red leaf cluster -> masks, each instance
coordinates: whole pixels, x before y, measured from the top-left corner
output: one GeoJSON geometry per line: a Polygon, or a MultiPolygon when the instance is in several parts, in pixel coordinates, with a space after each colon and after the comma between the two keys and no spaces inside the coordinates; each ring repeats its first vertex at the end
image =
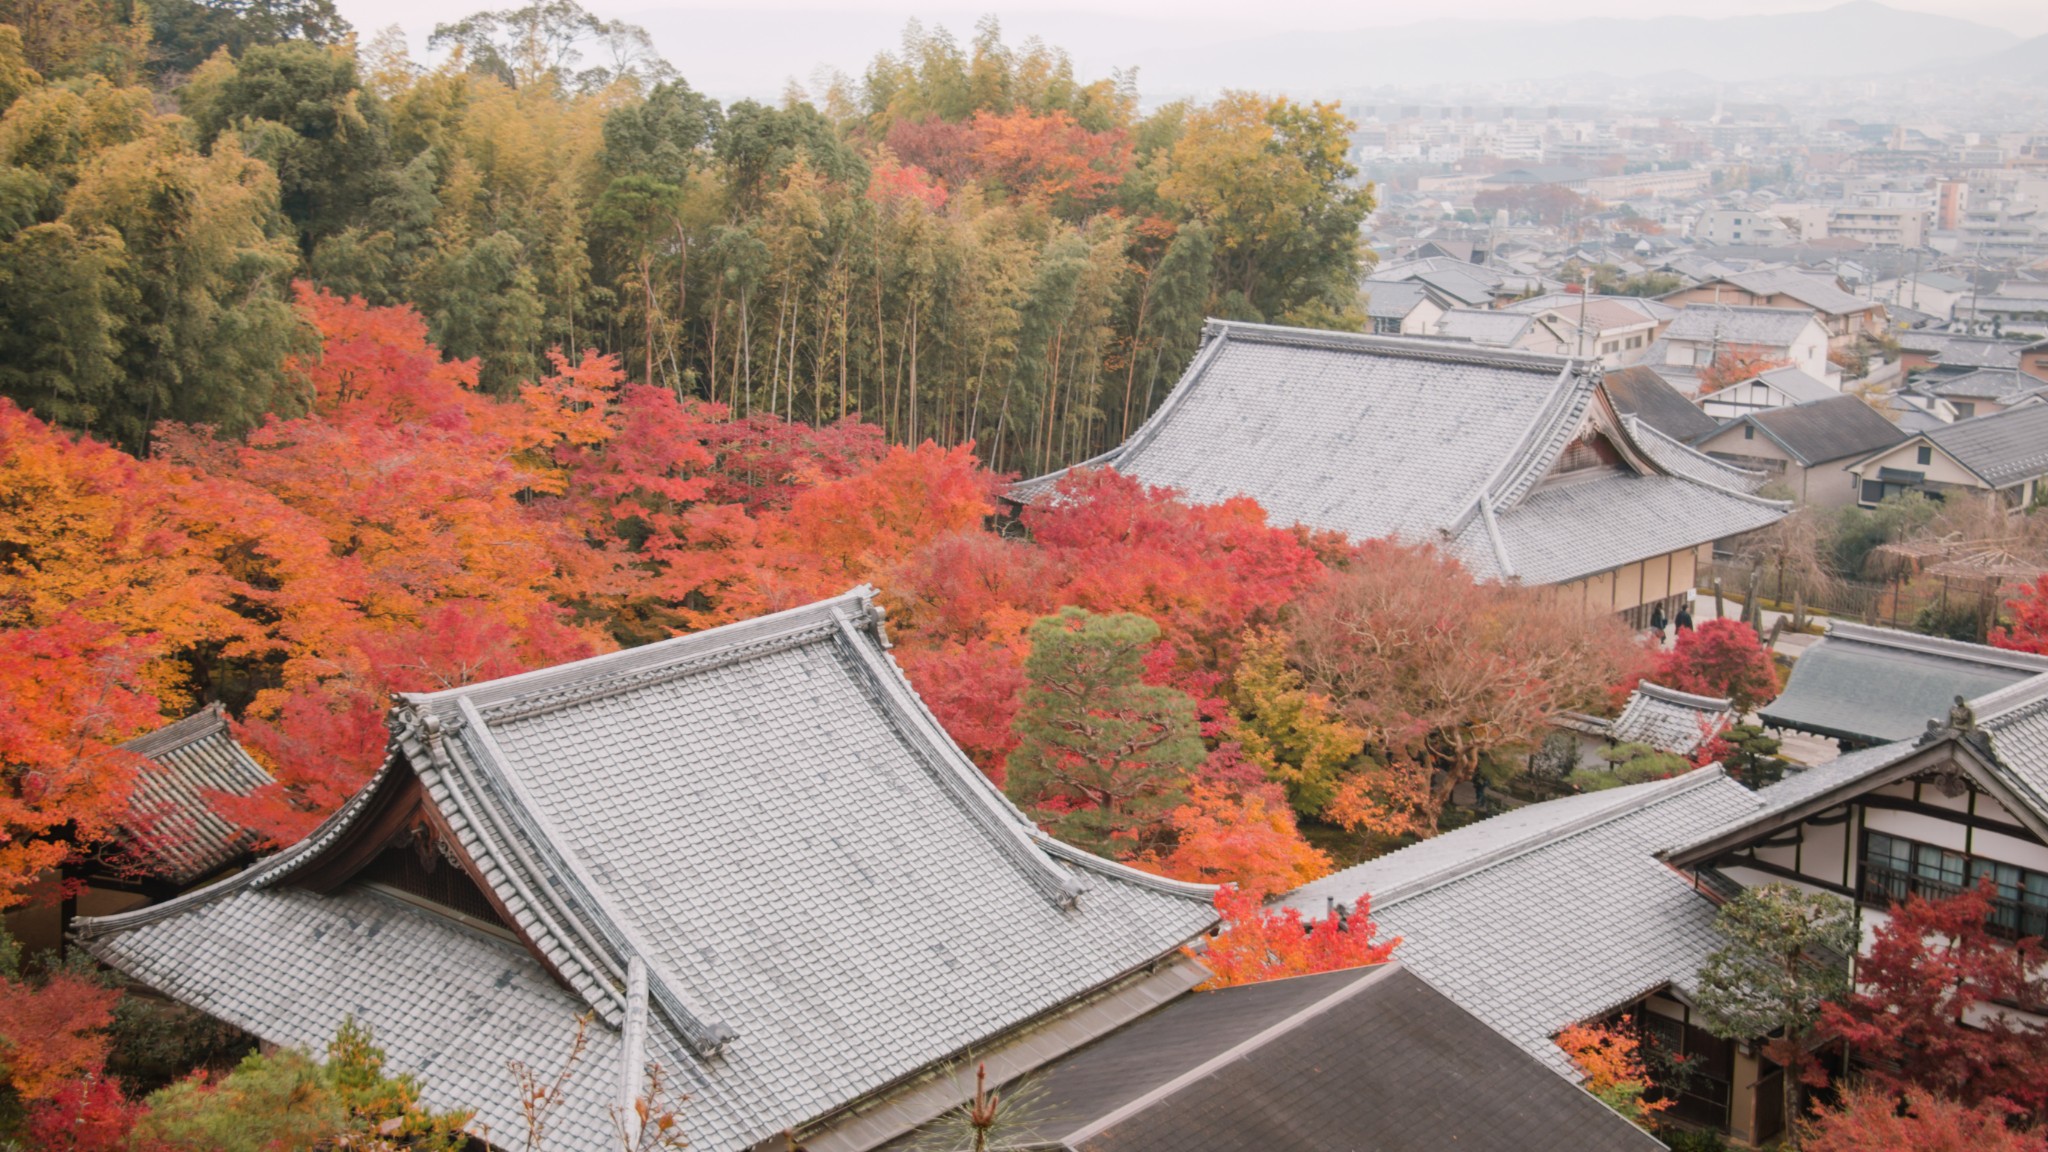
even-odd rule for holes
{"type": "Polygon", "coordinates": [[[1362,895],[1346,916],[1331,915],[1306,922],[1294,908],[1273,909],[1262,906],[1254,894],[1231,886],[1218,889],[1213,902],[1225,925],[1200,956],[1214,976],[1201,987],[1213,989],[1381,963],[1390,958],[1401,938],[1374,942],[1377,926],[1370,919],[1370,895],[1362,895]]]}

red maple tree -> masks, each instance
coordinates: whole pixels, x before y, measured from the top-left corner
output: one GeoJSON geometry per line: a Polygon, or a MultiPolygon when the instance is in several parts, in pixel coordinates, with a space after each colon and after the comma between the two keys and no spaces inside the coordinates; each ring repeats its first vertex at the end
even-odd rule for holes
{"type": "Polygon", "coordinates": [[[1820,1033],[1846,1041],[1869,1067],[1869,1080],[1894,1092],[1917,1088],[1971,1105],[1995,1099],[2036,1121],[2048,1114],[2048,1046],[2035,1026],[2006,1007],[2048,1005],[2048,980],[2038,975],[2045,958],[2038,937],[2009,942],[1991,932],[1993,882],[1987,876],[1978,887],[1936,902],[1914,895],[1893,909],[1857,966],[1858,987],[1845,1003],[1824,1005],[1820,1033]]]}
{"type": "MultiPolygon", "coordinates": [[[[1780,687],[1774,663],[1753,629],[1737,620],[1717,619],[1678,633],[1673,648],[1664,652],[1647,678],[1660,685],[1687,693],[1730,699],[1739,714],[1776,699],[1780,687]]],[[[1625,697],[1640,677],[1623,681],[1618,691],[1625,697]]]]}
{"type": "Polygon", "coordinates": [[[1848,1088],[1838,1106],[1821,1110],[1805,1127],[1801,1147],[1813,1152],[2048,1152],[2048,1140],[2041,1132],[2015,1130],[2003,1109],[1993,1104],[1967,1105],[1917,1089],[1907,1090],[1902,1101],[1900,1094],[1871,1087],[1848,1088]]]}
{"type": "Polygon", "coordinates": [[[2048,575],[2021,589],[2016,597],[2005,603],[2013,618],[2011,625],[1994,627],[1989,633],[1989,641],[1993,646],[2038,654],[2048,654],[2048,575]]]}
{"type": "Polygon", "coordinates": [[[1381,963],[1390,958],[1401,938],[1373,941],[1378,928],[1370,919],[1370,896],[1363,893],[1348,911],[1306,921],[1294,907],[1269,908],[1261,905],[1258,896],[1230,885],[1217,889],[1213,903],[1224,924],[1220,932],[1199,955],[1213,974],[1201,987],[1213,989],[1381,963]]]}

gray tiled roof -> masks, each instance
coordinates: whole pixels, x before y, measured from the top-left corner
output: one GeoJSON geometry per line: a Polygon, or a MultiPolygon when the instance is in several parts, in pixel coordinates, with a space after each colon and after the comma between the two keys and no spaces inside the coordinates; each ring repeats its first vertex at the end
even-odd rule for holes
{"type": "Polygon", "coordinates": [[[1944,368],[2015,367],[2025,342],[1938,332],[1910,331],[1897,334],[1901,348],[1933,356],[1944,368]]]}
{"type": "Polygon", "coordinates": [[[1722,279],[1758,296],[1781,294],[1798,300],[1818,311],[1834,315],[1846,315],[1865,311],[1878,306],[1844,291],[1829,278],[1810,275],[1791,268],[1781,267],[1734,273],[1722,279]]]}
{"type": "Polygon", "coordinates": [[[1982,368],[1957,376],[1936,378],[1931,382],[1931,391],[1943,397],[1967,399],[1973,398],[2010,400],[2043,387],[2045,383],[2040,379],[2021,372],[2016,368],[1982,368]]]}
{"type": "Polygon", "coordinates": [[[1686,755],[1734,720],[1731,701],[1681,692],[1644,681],[1636,686],[1612,726],[1612,733],[1618,741],[1645,744],[1664,752],[1686,755]]]}
{"type": "Polygon", "coordinates": [[[214,704],[193,715],[121,746],[151,762],[136,773],[128,806],[132,815],[124,824],[125,853],[146,873],[180,885],[199,880],[251,852],[259,836],[219,816],[209,799],[213,794],[244,796],[274,780],[233,738],[221,706],[214,704]]]}
{"type": "Polygon", "coordinates": [[[1957,422],[1921,434],[1928,440],[1995,489],[2048,473],[2048,406],[2027,405],[1957,422]]]}
{"type": "Polygon", "coordinates": [[[1436,336],[1496,347],[1512,347],[1537,321],[1536,317],[1526,314],[1476,308],[1455,308],[1447,311],[1437,323],[1436,336]]]}
{"type": "MultiPolygon", "coordinates": [[[[860,591],[805,608],[505,680],[404,699],[394,713],[395,756],[366,796],[413,773],[513,921],[568,987],[542,979],[540,965],[448,919],[399,910],[389,932],[370,923],[383,897],[354,885],[326,898],[293,888],[292,878],[374,805],[361,799],[304,842],[231,881],[140,913],[80,922],[81,937],[106,962],[276,1043],[318,1045],[350,1011],[377,1030],[399,1070],[424,1074],[432,1103],[476,1108],[496,1131],[516,1130],[516,1101],[494,1069],[544,1040],[559,1053],[577,1013],[596,1011],[604,1046],[632,1008],[622,977],[634,957],[649,971],[651,1050],[686,1094],[694,1147],[735,1149],[832,1111],[1165,956],[1215,921],[1204,888],[1154,878],[1058,845],[1029,824],[947,739],[880,647],[880,614],[860,591]],[[450,970],[445,951],[495,956],[450,970]]],[[[605,1088],[580,1095],[562,1119],[565,1147],[598,1147],[611,1137],[604,1105],[622,1070],[598,1057],[586,1065],[605,1088]]]]}
{"type": "Polygon", "coordinates": [[[1668,472],[1731,491],[1753,493],[1768,483],[1770,478],[1766,473],[1747,469],[1704,455],[1670,435],[1632,419],[1630,430],[1635,441],[1645,454],[1668,472]]]}
{"type": "Polygon", "coordinates": [[[1425,288],[1419,283],[1394,281],[1390,282],[1372,282],[1365,285],[1367,315],[1374,318],[1403,319],[1428,297],[1425,288]]]}
{"type": "Polygon", "coordinates": [[[1887,742],[1912,738],[1922,733],[1927,719],[1945,716],[1955,696],[1975,698],[2048,671],[2048,658],[2001,649],[1845,622],[1831,622],[1827,635],[1798,658],[1782,695],[1758,711],[1765,724],[1867,742],[1887,742]]]}
{"type": "MultiPolygon", "coordinates": [[[[1491,1030],[1395,960],[1391,963],[1183,996],[1133,1024],[1031,1076],[1023,1089],[1014,1128],[995,1146],[1065,1148],[1086,1152],[1230,1152],[1282,1148],[1297,1152],[1438,1152],[1651,1152],[1661,1144],[1491,1030]]],[[[890,1148],[928,1152],[969,1152],[971,1137],[949,1144],[941,1131],[927,1131],[890,1148]]]]}
{"type": "MultiPolygon", "coordinates": [[[[1719,487],[1702,477],[1738,475],[1674,442],[1634,444],[1639,425],[1604,417],[1596,377],[1565,359],[1412,338],[1371,337],[1210,321],[1202,350],[1172,394],[1130,441],[1086,465],[1112,468],[1206,504],[1243,495],[1258,500],[1274,522],[1343,532],[1357,541],[1390,536],[1443,543],[1477,575],[1544,583],[1567,580],[1772,523],[1787,506],[1719,487]],[[1545,478],[1574,439],[1603,419],[1646,469],[1627,463],[1545,478]]],[[[1025,501],[1046,498],[1060,474],[1018,484],[1011,495],[1025,501]]]]}
{"type": "Polygon", "coordinates": [[[1841,396],[1840,391],[1792,366],[1786,366],[1761,373],[1757,378],[1776,388],[1796,405],[1801,405],[1823,401],[1841,396]]]}
{"type": "Polygon", "coordinates": [[[1620,412],[1634,417],[1675,441],[1689,443],[1719,427],[1719,421],[1707,415],[1649,365],[1637,365],[1607,372],[1603,379],[1609,395],[1620,412]]]}
{"type": "Polygon", "coordinates": [[[1813,313],[1808,310],[1697,304],[1683,308],[1665,331],[1663,339],[1680,342],[1703,343],[1717,341],[1723,345],[1748,345],[1763,348],[1788,348],[1815,319],[1813,313]]]}
{"type": "Polygon", "coordinates": [[[1748,414],[1730,424],[1752,423],[1801,464],[1806,466],[1863,456],[1899,443],[1908,437],[1898,427],[1858,397],[1831,392],[1825,400],[1748,414]]]}
{"type": "Polygon", "coordinates": [[[1403,964],[1483,1022],[1567,1075],[1571,1065],[1550,1039],[1560,1028],[1601,1014],[1667,984],[1688,988],[1699,966],[1722,943],[1712,927],[1716,907],[1655,855],[1659,851],[1725,825],[1757,806],[1753,795],[1714,766],[1669,779],[1544,803],[1478,822],[1335,874],[1285,896],[1283,903],[1320,916],[1330,898],[1349,904],[1363,892],[1373,893],[1372,916],[1384,932],[1404,937],[1397,953],[1403,964]]]}

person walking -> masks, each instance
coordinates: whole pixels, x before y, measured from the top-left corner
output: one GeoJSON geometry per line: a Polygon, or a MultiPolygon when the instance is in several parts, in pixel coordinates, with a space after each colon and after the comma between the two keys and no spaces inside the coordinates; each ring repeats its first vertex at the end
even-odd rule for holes
{"type": "Polygon", "coordinates": [[[1676,632],[1682,633],[1694,629],[1694,623],[1689,602],[1680,605],[1674,621],[1676,632]]]}
{"type": "Polygon", "coordinates": [[[1655,635],[1657,642],[1661,645],[1665,638],[1665,630],[1668,623],[1663,604],[1659,603],[1653,607],[1653,611],[1650,620],[1650,626],[1655,635]]]}

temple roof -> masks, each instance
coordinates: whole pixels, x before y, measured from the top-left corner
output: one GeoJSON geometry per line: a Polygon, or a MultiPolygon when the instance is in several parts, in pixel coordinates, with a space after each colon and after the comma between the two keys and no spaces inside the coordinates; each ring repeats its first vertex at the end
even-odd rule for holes
{"type": "Polygon", "coordinates": [[[1908,739],[1921,734],[1927,721],[1945,715],[1955,697],[1978,697],[2048,671],[2048,658],[1986,646],[1834,620],[1823,638],[1796,660],[1783,694],[1759,710],[1760,719],[1768,726],[1794,729],[1866,744],[1908,739]]]}
{"type": "MultiPolygon", "coordinates": [[[[1595,369],[1567,359],[1414,338],[1368,336],[1210,321],[1197,359],[1156,413],[1123,445],[1078,467],[1109,467],[1203,503],[1249,495],[1278,523],[1340,531],[1357,540],[1390,536],[1442,545],[1481,578],[1516,578],[1530,584],[1562,582],[1768,525],[1790,506],[1749,494],[1757,475],[1716,462],[1613,410],[1595,369]]],[[[1063,471],[1015,485],[1012,498],[1027,502],[1052,498],[1063,471]]]]}
{"type": "Polygon", "coordinates": [[[244,795],[274,781],[232,737],[223,708],[215,703],[188,717],[122,745],[123,749],[148,759],[152,763],[136,773],[129,802],[130,816],[123,824],[123,855],[143,872],[181,886],[200,880],[250,853],[259,838],[256,834],[229,821],[213,810],[211,794],[244,795]]]}
{"type": "Polygon", "coordinates": [[[589,1084],[579,1087],[560,1121],[566,1146],[595,1147],[611,1138],[609,1108],[643,1063],[626,1055],[635,1020],[645,1021],[645,1052],[684,1094],[693,1146],[732,1149],[814,1121],[1176,956],[1178,947],[1214,924],[1208,889],[1155,877],[1066,848],[1037,831],[945,736],[886,654],[880,611],[864,588],[818,604],[585,661],[397,702],[391,756],[374,782],[306,840],[233,879],[138,913],[78,922],[92,953],[139,980],[275,1043],[319,1047],[350,1013],[374,1028],[397,1070],[422,1075],[430,1104],[480,1109],[479,1121],[503,1132],[519,1123],[506,1059],[559,1065],[578,1014],[595,1013],[589,1084]],[[409,828],[424,830],[490,897],[499,925],[444,914],[335,870],[409,828]],[[398,796],[417,794],[420,817],[408,826],[398,796]]]}
{"type": "Polygon", "coordinates": [[[1733,722],[1735,717],[1730,700],[1686,693],[1644,681],[1636,686],[1612,726],[1612,734],[1618,741],[1646,744],[1660,751],[1683,755],[1691,753],[1714,734],[1733,722]]]}

